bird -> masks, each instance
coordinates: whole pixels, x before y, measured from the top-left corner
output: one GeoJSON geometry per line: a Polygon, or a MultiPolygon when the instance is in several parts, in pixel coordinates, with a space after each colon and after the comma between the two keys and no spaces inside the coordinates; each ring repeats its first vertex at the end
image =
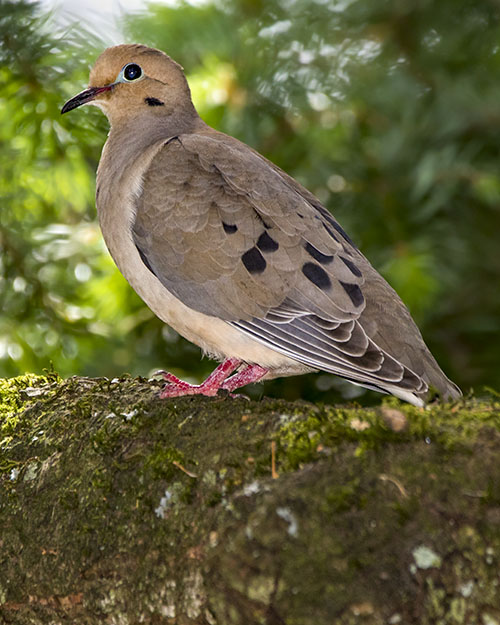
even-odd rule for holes
{"type": "Polygon", "coordinates": [[[96,105],[107,117],[111,128],[101,154],[96,180],[96,206],[103,237],[113,260],[128,282],[156,316],[220,363],[202,384],[190,384],[163,370],[162,399],[196,394],[214,397],[221,388],[230,393],[251,382],[318,371],[333,374],[360,386],[394,396],[419,407],[436,398],[445,402],[458,399],[462,391],[446,377],[427,347],[418,328],[400,297],[363,255],[329,210],[306,188],[251,147],[205,124],[195,109],[183,68],[163,51],[140,44],[121,44],[103,50],[90,71],[89,87],[66,102],[60,113],[66,113],[83,105],[96,105]]]}

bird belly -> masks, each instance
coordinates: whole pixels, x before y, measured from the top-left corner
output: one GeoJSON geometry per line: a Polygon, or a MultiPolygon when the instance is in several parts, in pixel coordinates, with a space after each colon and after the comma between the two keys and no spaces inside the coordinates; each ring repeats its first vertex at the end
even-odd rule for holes
{"type": "Polygon", "coordinates": [[[302,373],[311,369],[292,359],[262,345],[221,319],[198,312],[184,304],[166,288],[144,264],[130,235],[125,235],[122,240],[120,253],[110,250],[118,267],[131,286],[152,311],[163,321],[185,338],[199,346],[207,354],[217,359],[234,358],[250,363],[255,363],[272,370],[277,375],[302,373]]]}

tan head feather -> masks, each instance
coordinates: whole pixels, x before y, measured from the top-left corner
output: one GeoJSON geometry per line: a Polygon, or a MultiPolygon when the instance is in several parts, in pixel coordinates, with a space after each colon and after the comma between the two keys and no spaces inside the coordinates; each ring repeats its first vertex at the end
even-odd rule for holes
{"type": "Polygon", "coordinates": [[[93,104],[99,107],[107,116],[112,126],[120,124],[139,115],[160,116],[168,116],[182,111],[185,113],[194,111],[191,101],[190,91],[182,67],[162,51],[139,44],[123,44],[106,49],[97,59],[90,73],[89,89],[79,94],[66,103],[63,113],[83,104],[93,104]]]}

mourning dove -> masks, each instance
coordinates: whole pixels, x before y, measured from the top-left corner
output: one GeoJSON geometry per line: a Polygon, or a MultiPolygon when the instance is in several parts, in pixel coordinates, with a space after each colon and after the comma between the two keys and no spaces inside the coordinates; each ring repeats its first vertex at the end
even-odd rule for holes
{"type": "Polygon", "coordinates": [[[69,100],[62,109],[62,114],[87,103],[97,106],[107,115],[111,128],[98,166],[96,198],[97,210],[105,242],[117,266],[140,297],[159,318],[221,363],[202,385],[191,385],[164,371],[167,383],[161,393],[162,398],[190,394],[215,395],[220,388],[231,391],[254,381],[321,370],[340,376],[358,385],[393,395],[421,407],[436,390],[443,399],[455,399],[462,393],[443,373],[425,344],[418,329],[400,298],[364,257],[328,210],[308,190],[247,145],[206,125],[192,104],[189,88],[181,66],[161,51],[137,44],[116,46],[102,52],[90,73],[90,87],[69,100]]]}

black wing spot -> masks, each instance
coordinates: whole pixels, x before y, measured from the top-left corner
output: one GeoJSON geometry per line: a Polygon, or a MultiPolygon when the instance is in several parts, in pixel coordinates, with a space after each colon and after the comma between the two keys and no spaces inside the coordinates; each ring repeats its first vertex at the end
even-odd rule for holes
{"type": "Polygon", "coordinates": [[[340,258],[344,263],[356,277],[361,277],[362,273],[356,265],[349,259],[342,256],[339,256],[340,258]]]}
{"type": "Polygon", "coordinates": [[[364,302],[364,297],[361,290],[357,284],[346,283],[339,280],[339,282],[347,294],[350,298],[353,304],[357,307],[361,306],[364,302]]]}
{"type": "Polygon", "coordinates": [[[257,241],[257,247],[263,252],[273,252],[279,249],[279,245],[267,232],[263,232],[259,237],[257,241]]]}
{"type": "Polygon", "coordinates": [[[339,240],[338,238],[329,226],[327,226],[323,221],[322,224],[325,229],[328,233],[335,241],[339,242],[339,240]]]}
{"type": "MultiPolygon", "coordinates": [[[[356,247],[354,243],[351,239],[339,224],[335,220],[329,211],[317,202],[310,202],[313,206],[332,227],[350,244],[354,247],[356,247]]],[[[331,235],[330,231],[327,227],[323,222],[324,225],[331,235]]]]}
{"type": "Polygon", "coordinates": [[[344,239],[354,247],[357,249],[353,241],[352,240],[343,229],[336,221],[332,219],[331,223],[335,230],[341,234],[344,239]]]}
{"type": "Polygon", "coordinates": [[[256,247],[252,247],[243,254],[241,258],[244,265],[249,272],[250,273],[262,273],[265,269],[267,265],[266,261],[261,253],[256,247]]]}
{"type": "Polygon", "coordinates": [[[236,232],[237,232],[238,228],[237,226],[232,224],[228,224],[224,222],[222,222],[223,227],[225,232],[228,234],[232,234],[236,232]]]}
{"type": "Polygon", "coordinates": [[[321,252],[316,248],[307,241],[304,247],[309,254],[311,256],[317,261],[322,264],[328,264],[332,262],[334,258],[333,255],[326,255],[321,252]]]}
{"type": "Polygon", "coordinates": [[[144,102],[148,104],[150,106],[163,106],[164,104],[164,102],[156,98],[152,97],[146,97],[144,100],[144,102]]]}
{"type": "Polygon", "coordinates": [[[328,275],[324,269],[318,265],[311,262],[307,262],[303,265],[302,270],[303,274],[314,284],[319,288],[323,290],[328,290],[331,286],[331,281],[328,275]]]}

